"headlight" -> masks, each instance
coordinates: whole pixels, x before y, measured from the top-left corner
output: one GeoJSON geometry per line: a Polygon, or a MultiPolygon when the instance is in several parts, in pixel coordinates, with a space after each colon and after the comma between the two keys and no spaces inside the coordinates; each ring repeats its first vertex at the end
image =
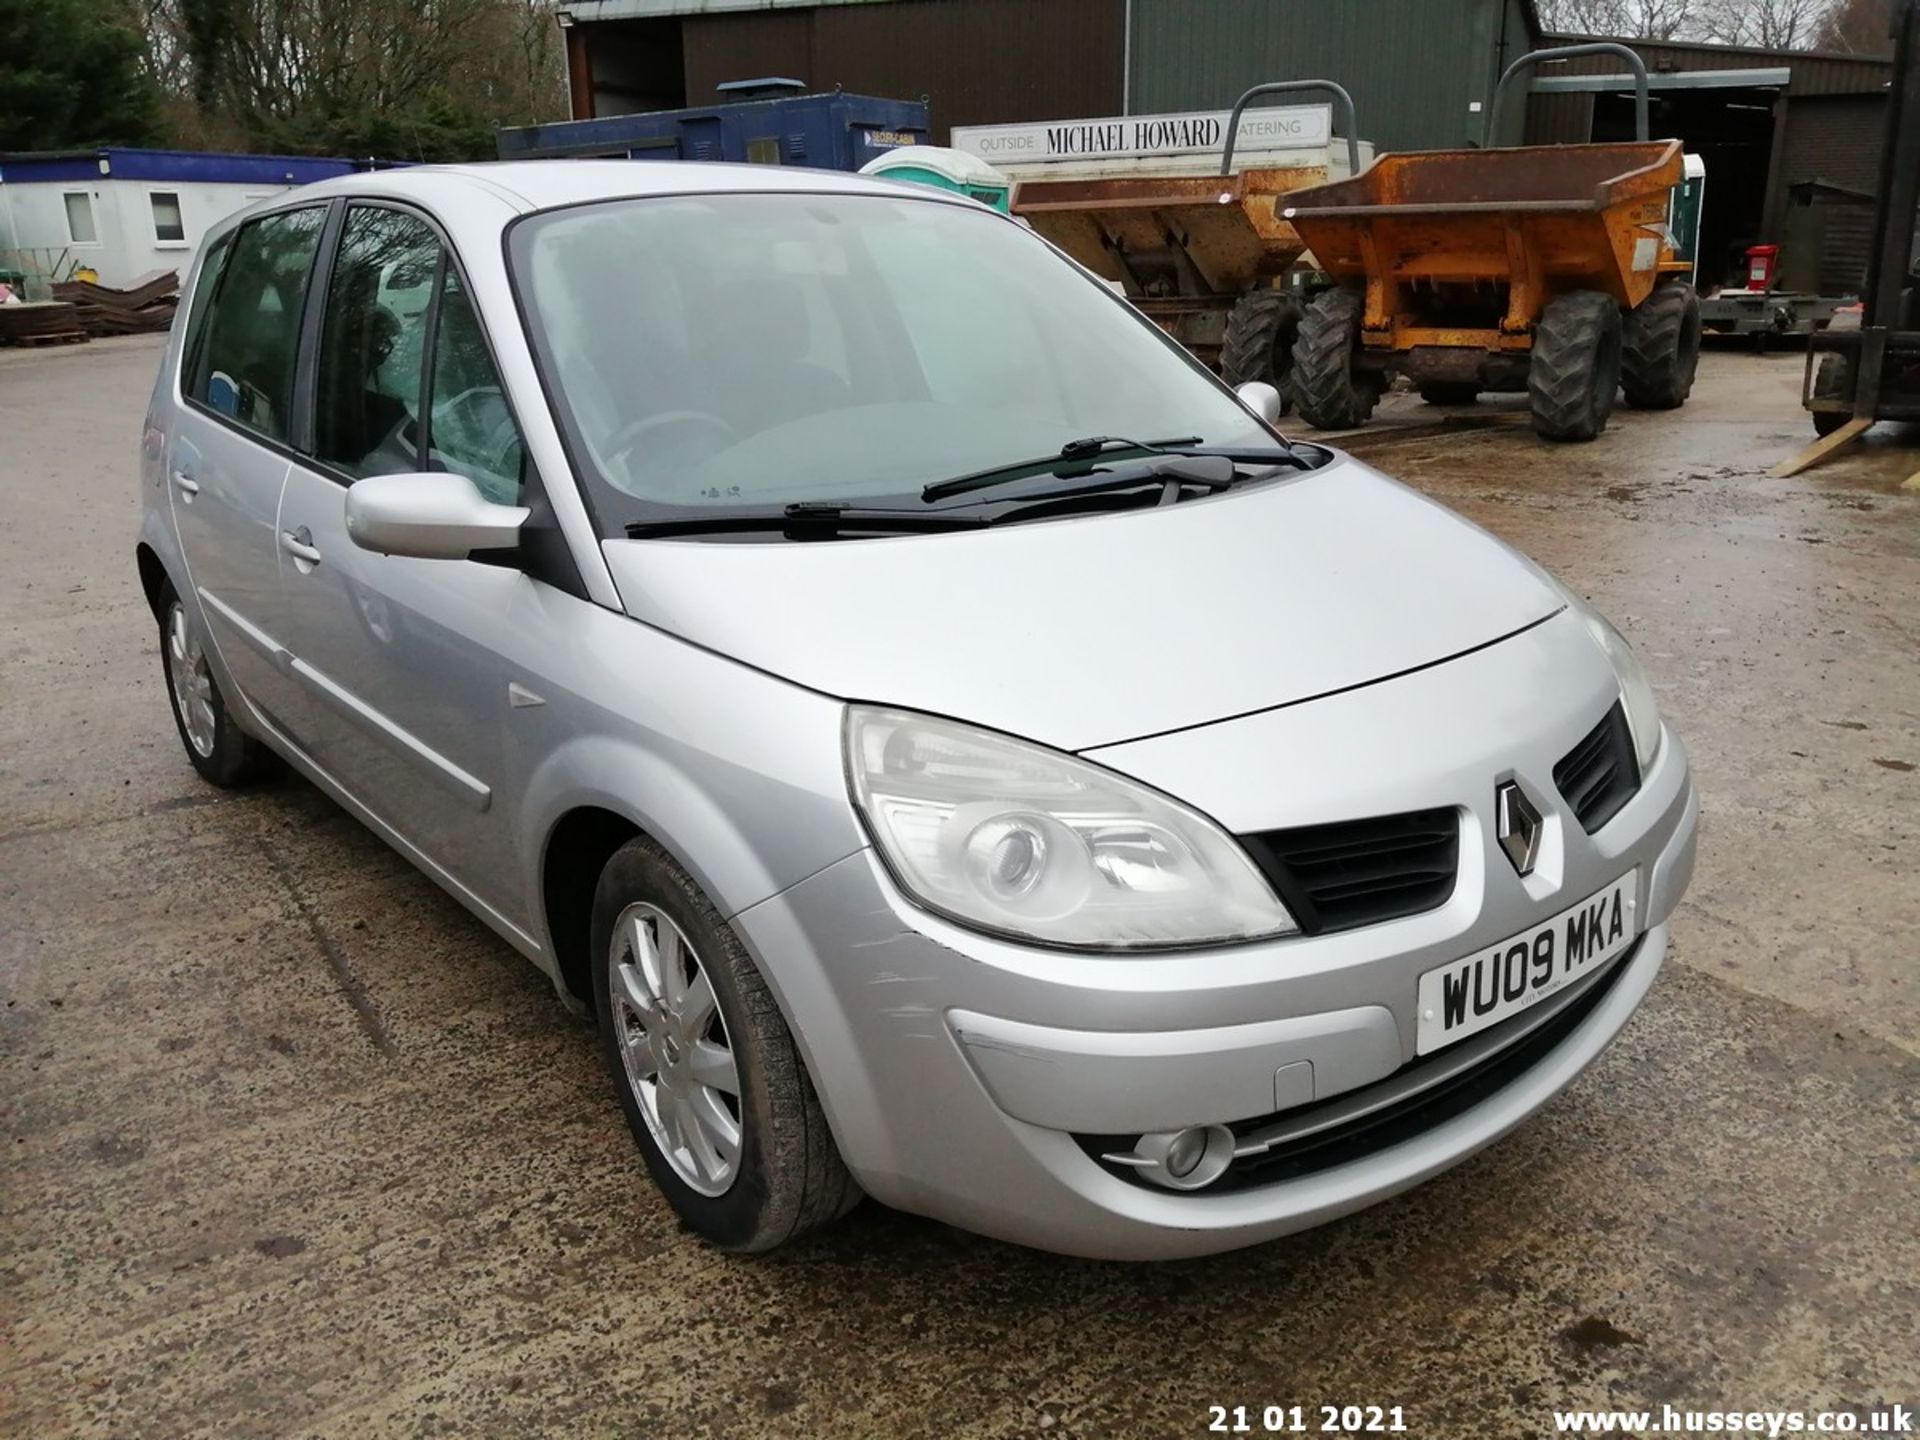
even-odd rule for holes
{"type": "Polygon", "coordinates": [[[1244,851],[1211,820],[1137,783],[1069,755],[958,722],[896,710],[850,706],[845,733],[850,788],[878,849],[901,887],[919,902],[966,925],[1057,945],[1090,948],[1151,948],[1246,940],[1292,932],[1298,927],[1244,851]]]}
{"type": "Polygon", "coordinates": [[[1656,698],[1645,671],[1626,640],[1610,622],[1561,582],[1549,575],[1551,581],[1611,663],[1620,685],[1626,717],[1632,735],[1641,775],[1647,774],[1659,752],[1661,741],[1661,725],[1656,698]]]}

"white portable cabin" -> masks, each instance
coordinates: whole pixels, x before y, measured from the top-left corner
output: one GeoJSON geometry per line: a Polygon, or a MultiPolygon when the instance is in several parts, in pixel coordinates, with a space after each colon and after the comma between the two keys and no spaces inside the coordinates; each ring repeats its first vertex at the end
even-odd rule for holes
{"type": "Polygon", "coordinates": [[[356,163],[339,159],[104,147],[86,150],[0,154],[0,271],[22,274],[31,293],[82,268],[93,270],[101,284],[122,288],[157,271],[176,269],[184,279],[202,235],[214,222],[254,202],[302,184],[355,171],[356,163]]]}

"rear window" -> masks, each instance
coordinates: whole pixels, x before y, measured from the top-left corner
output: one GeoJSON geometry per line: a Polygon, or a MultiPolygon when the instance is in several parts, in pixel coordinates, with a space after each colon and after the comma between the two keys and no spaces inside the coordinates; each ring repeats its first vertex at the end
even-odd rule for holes
{"type": "Polygon", "coordinates": [[[287,441],[302,304],[326,212],[317,206],[268,215],[243,227],[234,236],[214,290],[194,374],[187,390],[190,398],[269,439],[287,441]]]}

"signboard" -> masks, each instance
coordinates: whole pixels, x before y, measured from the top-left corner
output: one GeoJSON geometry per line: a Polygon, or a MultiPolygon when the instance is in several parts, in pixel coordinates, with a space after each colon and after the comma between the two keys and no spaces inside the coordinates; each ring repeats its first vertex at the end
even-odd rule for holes
{"type": "MultiPolygon", "coordinates": [[[[1230,110],[952,128],[951,146],[996,164],[1025,165],[1045,162],[1221,153],[1230,110]]],[[[1242,115],[1235,152],[1324,147],[1332,140],[1330,105],[1251,109],[1242,115]]]]}

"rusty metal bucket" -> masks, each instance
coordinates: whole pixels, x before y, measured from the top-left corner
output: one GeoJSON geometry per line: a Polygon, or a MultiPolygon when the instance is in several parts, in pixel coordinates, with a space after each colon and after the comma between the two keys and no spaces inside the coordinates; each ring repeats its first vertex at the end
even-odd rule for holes
{"type": "Polygon", "coordinates": [[[1281,201],[1291,192],[1326,181],[1326,167],[1252,169],[1235,176],[1155,176],[1023,181],[1016,186],[1012,210],[1077,261],[1136,296],[1225,295],[1228,299],[1284,272],[1305,247],[1294,226],[1279,215],[1281,201]]]}
{"type": "Polygon", "coordinates": [[[1508,286],[1509,300],[1501,330],[1524,334],[1552,295],[1571,289],[1604,290],[1628,310],[1645,299],[1672,258],[1667,221],[1670,191],[1683,179],[1682,146],[1677,140],[1617,144],[1428,152],[1384,156],[1359,176],[1290,195],[1280,217],[1291,222],[1325,271],[1339,283],[1367,286],[1366,330],[1377,333],[1420,307],[1413,292],[1441,286],[1508,286]]]}

